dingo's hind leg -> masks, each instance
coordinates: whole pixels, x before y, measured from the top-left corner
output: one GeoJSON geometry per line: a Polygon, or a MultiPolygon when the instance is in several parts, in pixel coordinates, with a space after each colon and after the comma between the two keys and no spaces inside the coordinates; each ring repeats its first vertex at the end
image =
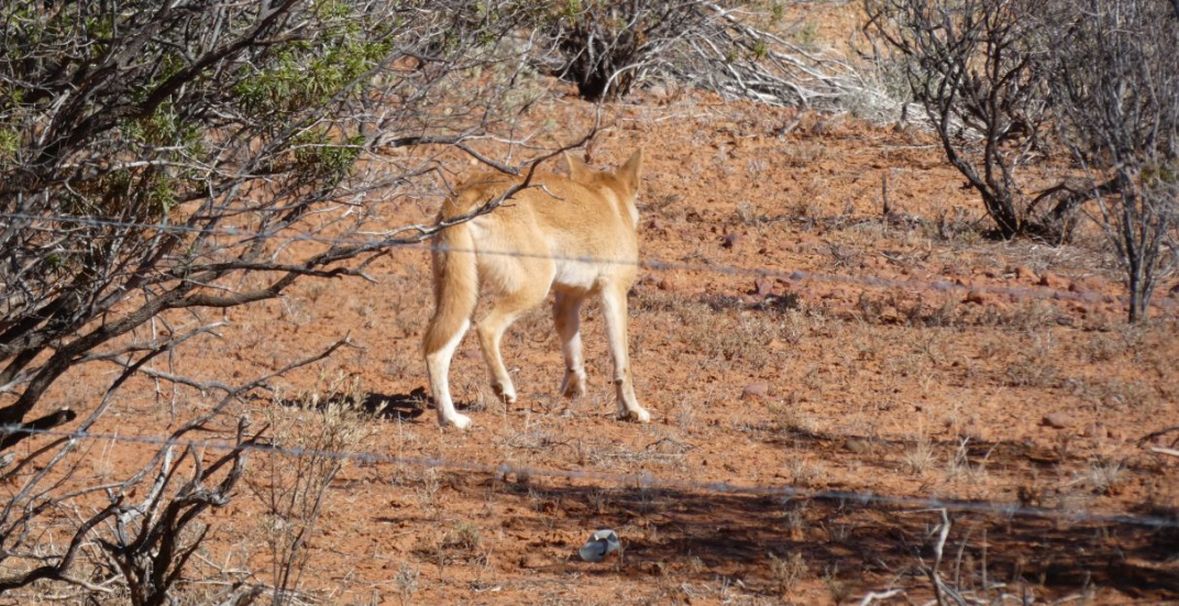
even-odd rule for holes
{"type": "Polygon", "coordinates": [[[435,399],[439,423],[443,425],[451,424],[460,429],[465,429],[471,422],[469,417],[456,411],[449,391],[448,372],[455,351],[469,327],[470,323],[468,319],[462,319],[458,326],[446,326],[435,317],[428,328],[426,359],[431,389],[435,399]]]}
{"type": "Polygon", "coordinates": [[[561,340],[565,363],[565,371],[560,389],[563,396],[567,398],[575,398],[586,393],[586,377],[582,352],[582,343],[580,333],[580,311],[584,298],[584,293],[569,293],[557,291],[553,307],[553,313],[556,330],[561,340]]]}
{"type": "Polygon", "coordinates": [[[608,336],[608,343],[614,365],[614,380],[619,406],[619,413],[621,417],[634,419],[641,422],[649,422],[650,414],[640,405],[634,392],[628,353],[627,314],[627,287],[617,284],[606,284],[602,289],[602,301],[608,336]]]}
{"type": "Polygon", "coordinates": [[[470,318],[477,304],[478,288],[474,254],[460,250],[470,251],[472,247],[469,229],[466,225],[458,225],[442,232],[438,238],[438,245],[433,254],[433,278],[435,289],[435,310],[424,335],[423,346],[431,389],[437,409],[439,424],[451,424],[462,430],[470,425],[470,418],[456,411],[449,391],[448,376],[451,360],[470,324],[470,318]]]}
{"type": "Polygon", "coordinates": [[[490,311],[476,324],[485,360],[491,376],[492,388],[501,399],[508,403],[515,403],[517,395],[513,383],[503,361],[501,351],[501,341],[504,333],[520,314],[539,305],[547,294],[549,281],[539,280],[534,281],[530,280],[528,284],[513,292],[504,295],[494,300],[490,311]]]}

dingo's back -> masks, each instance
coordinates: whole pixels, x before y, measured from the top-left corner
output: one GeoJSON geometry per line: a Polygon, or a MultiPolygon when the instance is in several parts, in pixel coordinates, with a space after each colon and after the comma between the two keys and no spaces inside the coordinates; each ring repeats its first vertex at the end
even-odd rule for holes
{"type": "MultiPolygon", "coordinates": [[[[586,295],[601,295],[615,371],[614,381],[622,415],[649,421],[649,413],[640,406],[633,392],[627,349],[626,295],[637,274],[638,253],[636,200],[642,156],[638,151],[615,171],[596,172],[568,155],[569,178],[556,175],[538,176],[494,211],[442,231],[436,239],[433,258],[436,309],[424,337],[424,351],[440,423],[465,428],[470,418],[455,412],[448,388],[448,370],[451,357],[469,326],[481,286],[490,296],[491,308],[478,322],[478,333],[495,391],[508,402],[515,402],[515,389],[499,354],[502,335],[519,314],[543,302],[550,290],[555,291],[554,318],[567,363],[561,392],[569,398],[585,393],[585,375],[579,329],[579,312],[586,295]]],[[[438,219],[443,220],[463,216],[521,181],[501,174],[470,179],[444,205],[438,219]]]]}

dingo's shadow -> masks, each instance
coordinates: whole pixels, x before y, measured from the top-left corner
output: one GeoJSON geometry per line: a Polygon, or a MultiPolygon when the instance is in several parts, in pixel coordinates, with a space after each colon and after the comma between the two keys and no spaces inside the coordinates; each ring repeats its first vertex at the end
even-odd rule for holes
{"type": "Polygon", "coordinates": [[[305,396],[275,399],[280,406],[298,408],[311,408],[321,411],[332,405],[351,404],[371,415],[386,420],[399,420],[403,421],[417,418],[434,405],[424,388],[419,387],[406,394],[394,394],[366,393],[358,401],[356,395],[339,392],[328,393],[315,398],[305,396]]]}

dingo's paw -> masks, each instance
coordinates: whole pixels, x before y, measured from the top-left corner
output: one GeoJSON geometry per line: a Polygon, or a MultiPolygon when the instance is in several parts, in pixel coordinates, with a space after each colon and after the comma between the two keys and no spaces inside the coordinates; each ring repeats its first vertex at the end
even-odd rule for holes
{"type": "Polygon", "coordinates": [[[505,386],[498,383],[493,383],[491,386],[497,397],[502,401],[508,404],[515,404],[517,397],[513,386],[509,384],[505,386]]]}
{"type": "Polygon", "coordinates": [[[644,409],[640,408],[636,410],[625,409],[619,412],[619,419],[624,420],[630,420],[642,423],[649,423],[651,418],[650,413],[644,409]]]}
{"type": "Polygon", "coordinates": [[[570,399],[575,399],[586,394],[585,375],[570,371],[566,373],[560,389],[563,397],[570,399]]]}
{"type": "Polygon", "coordinates": [[[452,417],[446,418],[440,418],[439,421],[440,425],[445,426],[449,424],[460,430],[464,430],[470,426],[471,420],[469,416],[459,413],[455,413],[452,417]]]}

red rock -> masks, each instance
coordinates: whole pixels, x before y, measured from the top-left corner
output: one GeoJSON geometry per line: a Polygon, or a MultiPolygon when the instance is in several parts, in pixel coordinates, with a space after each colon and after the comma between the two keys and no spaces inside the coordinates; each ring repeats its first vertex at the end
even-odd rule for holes
{"type": "Polygon", "coordinates": [[[1066,413],[1062,412],[1057,412],[1053,413],[1050,413],[1044,416],[1041,421],[1041,425],[1057,429],[1063,429],[1069,427],[1072,423],[1072,417],[1066,413]]]}
{"type": "Polygon", "coordinates": [[[1020,266],[1015,269],[1016,278],[1020,281],[1034,284],[1040,281],[1040,277],[1032,270],[1026,266],[1020,266]]]}
{"type": "Polygon", "coordinates": [[[1068,287],[1069,281],[1062,278],[1050,272],[1045,272],[1040,276],[1039,285],[1042,286],[1057,289],[1065,289],[1068,287]]]}
{"type": "Polygon", "coordinates": [[[769,385],[764,382],[756,382],[746,385],[744,388],[741,395],[741,399],[747,400],[756,399],[763,399],[769,395],[769,385]]]}

